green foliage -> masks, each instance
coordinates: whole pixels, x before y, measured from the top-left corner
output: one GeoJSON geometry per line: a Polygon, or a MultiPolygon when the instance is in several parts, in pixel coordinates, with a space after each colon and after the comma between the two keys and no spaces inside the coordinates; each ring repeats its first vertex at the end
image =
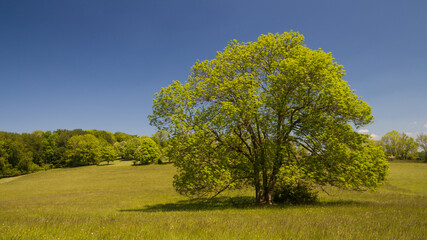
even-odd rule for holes
{"type": "Polygon", "coordinates": [[[171,159],[168,156],[169,153],[171,148],[170,143],[169,133],[167,131],[161,130],[159,131],[158,131],[154,134],[151,137],[152,140],[155,141],[160,151],[160,154],[159,161],[163,163],[167,161],[168,162],[170,162],[171,159]]]}
{"type": "Polygon", "coordinates": [[[147,137],[143,137],[140,139],[141,145],[136,149],[135,154],[135,160],[139,162],[141,164],[148,164],[153,163],[160,158],[160,151],[157,145],[151,138],[147,137]]]}
{"type": "Polygon", "coordinates": [[[118,154],[116,150],[113,146],[109,145],[103,145],[101,148],[101,160],[106,161],[108,165],[111,161],[114,161],[118,156],[118,154]]]}
{"type": "Polygon", "coordinates": [[[121,132],[118,132],[114,133],[114,136],[118,142],[122,142],[127,141],[133,138],[134,138],[138,137],[135,135],[131,135],[121,132]]]}
{"type": "Polygon", "coordinates": [[[381,144],[383,147],[384,151],[389,158],[402,159],[402,160],[415,159],[417,154],[418,145],[416,141],[411,137],[404,133],[399,133],[395,130],[394,130],[384,135],[381,139],[381,144]]]}
{"type": "Polygon", "coordinates": [[[22,134],[3,132],[0,131],[0,177],[7,177],[19,175],[37,171],[44,169],[95,164],[101,160],[109,162],[115,160],[117,156],[121,156],[124,143],[123,139],[128,139],[135,138],[136,136],[120,133],[113,134],[107,131],[93,130],[85,131],[81,129],[69,130],[59,129],[53,132],[34,131],[33,133],[22,133],[22,134]],[[95,146],[89,147],[96,152],[91,158],[87,153],[84,158],[80,152],[81,148],[86,148],[81,146],[76,149],[70,146],[70,139],[76,136],[80,136],[90,134],[94,136],[99,145],[99,149],[95,146]],[[116,139],[116,134],[120,138],[120,144],[116,139]]]}
{"type": "Polygon", "coordinates": [[[141,139],[136,137],[134,138],[132,138],[124,142],[121,142],[122,148],[121,147],[122,154],[122,158],[126,160],[133,160],[137,159],[136,153],[137,149],[141,146],[141,139]]]}
{"type": "Polygon", "coordinates": [[[33,168],[30,163],[31,152],[26,151],[21,136],[17,134],[12,133],[0,132],[0,177],[8,177],[30,172],[33,168]]]}
{"type": "Polygon", "coordinates": [[[63,129],[59,129],[52,133],[51,139],[52,147],[54,152],[53,156],[54,155],[51,163],[56,167],[63,167],[68,165],[69,160],[66,152],[68,147],[67,145],[70,138],[74,136],[78,136],[86,134],[85,130],[80,129],[68,130],[63,129]]]}
{"type": "Polygon", "coordinates": [[[110,132],[102,130],[86,130],[86,132],[95,136],[101,143],[105,143],[111,145],[112,145],[116,142],[117,142],[116,138],[114,134],[110,132]]]}
{"type": "Polygon", "coordinates": [[[246,185],[254,187],[257,202],[272,203],[280,171],[284,167],[295,168],[304,180],[321,185],[331,185],[349,189],[373,189],[381,184],[387,171],[387,163],[381,149],[372,144],[368,137],[354,131],[351,124],[357,128],[372,122],[371,107],[359,98],[343,79],[345,73],[342,66],[337,64],[330,53],[326,53],[321,50],[312,50],[303,45],[304,37],[295,31],[290,33],[261,35],[256,42],[240,43],[234,40],[212,60],[199,61],[193,66],[191,75],[185,83],[176,81],[156,94],[153,104],[153,114],[149,116],[151,124],[170,133],[172,140],[171,154],[179,171],[175,178],[174,185],[180,193],[192,196],[215,195],[228,188],[237,188],[246,185]]]}
{"type": "Polygon", "coordinates": [[[67,164],[70,166],[78,166],[98,164],[100,161],[101,154],[100,143],[98,139],[94,135],[90,134],[86,134],[84,135],[80,135],[74,136],[69,139],[67,144],[68,148],[66,152],[67,158],[67,164]]]}
{"type": "Polygon", "coordinates": [[[313,203],[317,201],[317,194],[313,190],[312,184],[308,182],[302,183],[298,182],[287,185],[280,185],[276,186],[274,198],[274,202],[279,203],[298,204],[302,204],[313,203]]]}
{"type": "Polygon", "coordinates": [[[135,137],[128,140],[120,143],[120,145],[116,145],[116,148],[120,149],[123,159],[128,160],[133,160],[134,164],[146,164],[153,163],[159,159],[160,155],[160,151],[155,141],[148,137],[144,136],[140,138],[135,137]]]}
{"type": "Polygon", "coordinates": [[[43,152],[44,148],[43,135],[44,133],[41,131],[34,131],[32,134],[24,133],[21,135],[24,144],[27,148],[32,154],[32,161],[36,164],[40,166],[42,166],[47,163],[45,162],[43,152]]]}
{"type": "Polygon", "coordinates": [[[424,155],[420,157],[426,161],[427,161],[427,134],[421,133],[417,136],[416,142],[417,141],[419,147],[423,149],[424,153],[422,154],[424,155]]]}
{"type": "MultiPolygon", "coordinates": [[[[234,154],[230,155],[226,147],[217,143],[213,137],[205,135],[202,131],[194,134],[181,135],[172,139],[171,146],[172,146],[170,158],[175,159],[174,163],[178,170],[178,174],[174,176],[174,181],[173,185],[178,192],[191,198],[195,197],[199,198],[209,196],[210,193],[218,194],[229,188],[239,188],[244,184],[239,180],[239,176],[243,176],[241,172],[245,166],[236,164],[239,162],[245,163],[245,159],[238,154],[234,154]],[[231,164],[235,164],[236,168],[229,167],[231,164]]],[[[250,171],[249,167],[246,167],[247,171],[250,171]]]]}

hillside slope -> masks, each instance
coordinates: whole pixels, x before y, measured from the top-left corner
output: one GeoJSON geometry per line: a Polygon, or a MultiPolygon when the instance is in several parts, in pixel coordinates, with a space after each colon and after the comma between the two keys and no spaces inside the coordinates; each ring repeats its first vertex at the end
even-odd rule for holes
{"type": "Polygon", "coordinates": [[[171,165],[130,166],[130,162],[116,162],[110,165],[51,170],[0,181],[0,239],[282,239],[286,238],[297,239],[420,239],[427,235],[427,164],[415,163],[392,163],[389,179],[377,192],[353,192],[331,189],[327,190],[332,196],[322,193],[320,202],[312,205],[294,206],[283,205],[267,206],[258,206],[251,204],[252,191],[244,190],[237,192],[228,193],[228,197],[221,197],[215,200],[206,202],[193,202],[175,192],[172,186],[172,180],[176,169],[171,165]]]}

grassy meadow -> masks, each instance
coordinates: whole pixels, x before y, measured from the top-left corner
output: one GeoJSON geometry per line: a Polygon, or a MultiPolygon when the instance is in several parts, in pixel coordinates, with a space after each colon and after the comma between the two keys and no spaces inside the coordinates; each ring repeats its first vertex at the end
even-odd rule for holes
{"type": "Polygon", "coordinates": [[[177,194],[172,187],[172,180],[175,170],[171,164],[161,165],[131,166],[129,162],[115,162],[111,165],[94,166],[51,170],[13,178],[0,179],[0,239],[427,239],[427,163],[392,162],[387,182],[375,192],[353,192],[327,188],[329,194],[321,193],[319,202],[315,204],[294,206],[288,205],[259,206],[252,204],[253,191],[247,190],[228,192],[225,196],[206,202],[195,202],[177,194]]]}

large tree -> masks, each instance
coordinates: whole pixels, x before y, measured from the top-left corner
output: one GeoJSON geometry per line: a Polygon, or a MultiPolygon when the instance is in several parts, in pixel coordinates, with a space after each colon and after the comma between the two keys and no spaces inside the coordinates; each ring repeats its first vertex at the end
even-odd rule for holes
{"type": "Polygon", "coordinates": [[[153,105],[153,113],[149,116],[151,124],[171,133],[173,155],[178,172],[174,180],[174,185],[179,193],[191,196],[216,195],[225,189],[247,185],[254,186],[257,203],[271,203],[284,186],[290,187],[301,182],[335,186],[350,189],[374,189],[384,180],[388,166],[382,150],[370,141],[368,136],[356,133],[355,129],[370,123],[373,119],[369,105],[360,99],[343,79],[344,73],[343,67],[335,62],[331,54],[318,50],[311,50],[303,44],[304,38],[301,34],[294,32],[289,33],[261,35],[256,42],[240,43],[234,40],[212,60],[198,61],[192,68],[192,72],[185,84],[176,81],[156,94],[153,105]]]}

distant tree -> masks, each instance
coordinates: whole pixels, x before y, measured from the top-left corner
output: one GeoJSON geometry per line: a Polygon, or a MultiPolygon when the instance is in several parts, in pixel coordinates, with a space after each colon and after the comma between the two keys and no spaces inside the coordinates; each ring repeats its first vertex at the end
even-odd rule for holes
{"type": "Polygon", "coordinates": [[[110,161],[114,161],[117,158],[118,154],[116,150],[113,146],[109,145],[103,145],[101,148],[101,158],[102,160],[107,162],[108,165],[110,161]]]}
{"type": "Polygon", "coordinates": [[[42,140],[42,158],[45,164],[45,166],[43,167],[48,168],[53,167],[55,160],[55,145],[54,138],[51,132],[49,131],[47,131],[43,133],[42,140]]]}
{"type": "Polygon", "coordinates": [[[401,159],[405,160],[413,158],[416,155],[418,146],[413,138],[404,133],[400,133],[394,130],[385,134],[381,139],[381,144],[383,147],[384,151],[388,157],[393,157],[397,159],[401,159]]]}
{"type": "Polygon", "coordinates": [[[86,134],[84,135],[77,135],[72,137],[68,140],[66,153],[67,159],[67,164],[70,166],[78,166],[98,164],[100,161],[101,152],[100,151],[100,143],[98,139],[94,136],[90,134],[86,134]]]}
{"type": "Polygon", "coordinates": [[[42,131],[34,131],[34,132],[30,134],[26,133],[22,133],[21,136],[26,149],[31,152],[32,152],[32,161],[36,164],[40,166],[42,166],[46,164],[44,157],[43,150],[45,146],[44,147],[43,136],[44,132],[42,131]]]}
{"type": "MultiPolygon", "coordinates": [[[[126,142],[117,143],[115,135],[109,132],[100,130],[91,130],[85,131],[81,129],[67,130],[63,129],[59,129],[53,132],[34,131],[33,133],[24,133],[20,134],[0,131],[0,177],[8,177],[55,167],[76,166],[96,164],[103,160],[109,162],[114,160],[119,154],[118,150],[122,151],[126,142]]],[[[118,136],[122,136],[121,140],[126,139],[130,140],[136,138],[136,147],[133,151],[135,152],[141,143],[137,136],[131,135],[124,133],[119,133],[118,136]]]]}
{"type": "Polygon", "coordinates": [[[397,158],[400,151],[400,134],[395,130],[392,131],[387,133],[381,138],[381,144],[383,147],[383,149],[386,154],[386,156],[391,157],[397,158]]]}
{"type": "Polygon", "coordinates": [[[98,140],[102,143],[107,143],[110,145],[114,145],[115,142],[117,142],[116,138],[114,134],[110,132],[102,130],[87,130],[86,132],[93,135],[98,138],[98,140]]]}
{"type": "Polygon", "coordinates": [[[166,162],[166,161],[170,162],[170,157],[169,159],[168,155],[170,148],[169,144],[170,144],[169,134],[167,131],[163,130],[160,130],[151,136],[152,141],[153,140],[154,140],[159,148],[160,152],[160,155],[159,160],[162,162],[166,162]]]}
{"type": "Polygon", "coordinates": [[[117,154],[117,157],[122,159],[126,159],[124,157],[124,148],[125,142],[116,142],[113,146],[117,154]]]}
{"type": "Polygon", "coordinates": [[[17,134],[13,133],[0,132],[0,177],[8,177],[28,173],[36,171],[39,169],[39,166],[33,162],[33,154],[24,142],[22,135],[17,134]]]}
{"type": "Polygon", "coordinates": [[[0,139],[0,177],[7,177],[14,176],[20,174],[20,173],[17,168],[17,165],[19,161],[19,159],[12,159],[18,157],[21,157],[16,155],[20,154],[16,152],[18,150],[10,143],[13,143],[9,140],[5,139],[0,139]]]}
{"type": "Polygon", "coordinates": [[[124,142],[134,138],[138,138],[137,137],[136,135],[132,135],[121,132],[115,132],[114,135],[117,141],[120,142],[124,142]]]}
{"type": "Polygon", "coordinates": [[[18,168],[21,172],[22,173],[29,173],[33,172],[38,171],[41,169],[38,165],[33,162],[33,153],[30,151],[25,151],[22,156],[18,164],[18,168]]]}
{"type": "Polygon", "coordinates": [[[136,137],[135,137],[123,142],[122,143],[122,155],[123,159],[128,160],[133,160],[137,159],[136,153],[137,149],[141,146],[141,139],[136,137]]]}
{"type": "Polygon", "coordinates": [[[416,138],[419,147],[423,149],[424,153],[424,157],[426,161],[427,159],[427,135],[423,133],[421,133],[417,136],[417,140],[416,138]]]}
{"type": "Polygon", "coordinates": [[[147,137],[142,137],[140,141],[141,141],[141,144],[137,149],[135,153],[135,161],[137,161],[141,164],[148,164],[153,163],[160,158],[160,151],[157,145],[151,138],[147,137]]]}
{"type": "Polygon", "coordinates": [[[254,188],[257,203],[272,203],[275,197],[287,187],[295,187],[299,181],[322,185],[331,185],[348,189],[373,189],[383,182],[388,168],[383,151],[369,140],[369,136],[357,133],[353,127],[358,128],[372,122],[371,107],[354,93],[343,79],[344,73],[343,67],[335,62],[331,54],[318,50],[312,50],[304,45],[304,37],[295,31],[290,33],[261,35],[256,42],[240,43],[234,40],[212,60],[198,61],[192,68],[191,74],[185,84],[175,80],[170,86],[162,88],[153,101],[153,114],[149,116],[151,124],[170,133],[173,140],[174,156],[178,174],[174,177],[174,185],[177,191],[184,195],[200,197],[205,196],[215,196],[226,189],[248,185],[254,188]],[[304,156],[298,153],[302,148],[307,152],[304,156]],[[290,180],[293,184],[279,185],[290,180]]]}
{"type": "Polygon", "coordinates": [[[1,153],[3,158],[5,158],[8,163],[9,164],[10,164],[12,168],[17,168],[18,165],[21,159],[24,154],[24,146],[21,141],[19,141],[17,136],[15,135],[10,134],[9,136],[6,136],[2,139],[0,147],[2,149],[0,153],[1,153]]]}
{"type": "Polygon", "coordinates": [[[69,160],[66,152],[68,147],[68,140],[74,136],[78,136],[87,134],[84,130],[80,129],[68,130],[63,129],[59,129],[55,131],[54,132],[51,137],[53,142],[54,150],[54,155],[52,164],[56,167],[61,167],[69,165],[69,160]]]}
{"type": "Polygon", "coordinates": [[[417,142],[411,137],[404,133],[401,133],[399,141],[400,145],[400,147],[399,158],[402,159],[406,160],[410,159],[414,159],[417,154],[418,146],[417,142]]]}

